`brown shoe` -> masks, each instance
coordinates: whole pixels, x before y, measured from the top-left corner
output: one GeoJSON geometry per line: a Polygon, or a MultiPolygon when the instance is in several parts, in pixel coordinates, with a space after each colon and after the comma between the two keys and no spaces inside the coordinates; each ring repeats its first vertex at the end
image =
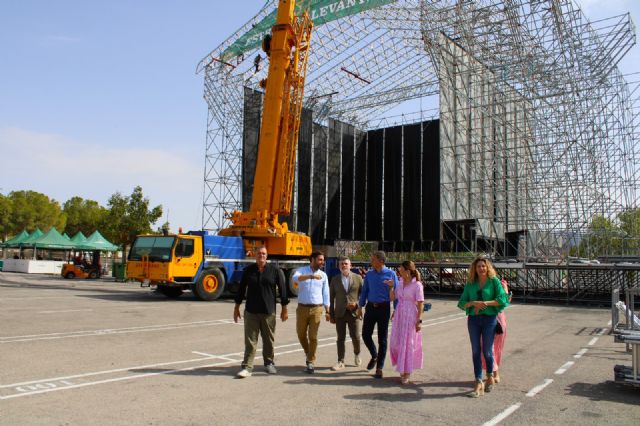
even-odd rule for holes
{"type": "Polygon", "coordinates": [[[376,369],[376,371],[374,375],[374,378],[378,379],[382,379],[383,377],[383,373],[381,369],[376,369]]]}

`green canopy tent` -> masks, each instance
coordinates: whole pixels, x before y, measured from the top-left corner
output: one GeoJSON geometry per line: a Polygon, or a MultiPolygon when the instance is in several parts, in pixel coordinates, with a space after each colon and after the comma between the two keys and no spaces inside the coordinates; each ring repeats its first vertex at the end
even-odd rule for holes
{"type": "Polygon", "coordinates": [[[16,246],[21,248],[26,247],[31,247],[33,242],[45,234],[38,228],[29,235],[29,237],[20,242],[20,243],[16,246]]]}
{"type": "Polygon", "coordinates": [[[8,240],[0,245],[0,247],[9,248],[18,248],[20,243],[27,239],[29,237],[29,233],[25,230],[24,229],[21,233],[8,240]]]}
{"type": "Polygon", "coordinates": [[[97,250],[101,251],[114,252],[119,250],[118,246],[113,244],[103,237],[97,229],[93,234],[90,235],[82,245],[78,246],[79,249],[88,250],[97,250]]]}
{"type": "Polygon", "coordinates": [[[71,239],[71,241],[79,245],[78,246],[78,247],[83,244],[87,241],[87,237],[81,232],[83,231],[80,231],[74,235],[71,239]]]}
{"type": "Polygon", "coordinates": [[[62,236],[56,228],[52,227],[48,232],[30,243],[29,247],[33,247],[35,249],[64,249],[68,250],[72,249],[75,245],[74,243],[62,236]]]}
{"type": "Polygon", "coordinates": [[[71,239],[67,233],[66,232],[61,235],[66,239],[70,241],[71,239]]]}

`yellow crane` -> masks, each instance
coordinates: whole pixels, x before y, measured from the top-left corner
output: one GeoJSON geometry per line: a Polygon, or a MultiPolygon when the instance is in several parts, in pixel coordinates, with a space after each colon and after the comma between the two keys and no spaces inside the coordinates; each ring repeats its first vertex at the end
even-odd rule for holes
{"type": "Polygon", "coordinates": [[[281,0],[278,7],[276,23],[272,29],[272,36],[264,39],[262,48],[270,59],[267,80],[261,82],[265,94],[252,199],[249,211],[234,211],[230,217],[232,224],[218,233],[222,236],[242,236],[246,252],[254,252],[257,247],[266,246],[271,256],[308,256],[311,252],[311,242],[308,235],[290,230],[286,222],[281,223],[279,218],[290,214],[294,177],[296,153],[303,99],[308,56],[313,24],[306,10],[300,17],[295,15],[295,0],[281,0]]]}

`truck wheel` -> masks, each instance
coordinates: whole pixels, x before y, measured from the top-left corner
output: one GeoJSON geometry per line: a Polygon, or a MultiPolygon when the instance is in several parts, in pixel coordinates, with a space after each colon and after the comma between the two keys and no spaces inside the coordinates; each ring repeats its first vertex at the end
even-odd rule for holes
{"type": "Polygon", "coordinates": [[[98,272],[94,270],[93,270],[89,272],[88,278],[91,279],[97,279],[98,277],[98,272]]]}
{"type": "Polygon", "coordinates": [[[75,278],[75,274],[72,272],[67,272],[64,277],[67,279],[71,279],[75,278]]]}
{"type": "Polygon", "coordinates": [[[194,285],[193,290],[195,297],[200,300],[209,301],[218,299],[224,291],[225,281],[223,273],[217,268],[212,268],[203,271],[200,277],[194,285]]]}
{"type": "Polygon", "coordinates": [[[163,285],[158,285],[158,290],[164,295],[170,298],[176,298],[182,295],[183,291],[182,288],[163,285]]]}
{"type": "Polygon", "coordinates": [[[289,292],[288,297],[297,297],[298,295],[298,287],[297,283],[294,282],[293,278],[294,272],[295,274],[295,269],[285,270],[286,282],[286,286],[289,292]]]}

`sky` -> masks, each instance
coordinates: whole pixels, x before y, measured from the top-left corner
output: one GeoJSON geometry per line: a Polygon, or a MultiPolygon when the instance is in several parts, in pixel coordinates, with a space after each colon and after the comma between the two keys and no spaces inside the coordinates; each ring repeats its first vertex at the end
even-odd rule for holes
{"type": "MultiPolygon", "coordinates": [[[[31,190],[43,193],[62,204],[73,196],[94,200],[104,206],[113,193],[130,195],[136,185],[140,185],[151,206],[162,205],[164,213],[157,225],[169,220],[172,231],[201,229],[207,107],[203,97],[203,76],[195,73],[197,63],[255,15],[266,0],[215,1],[211,0],[113,0],[109,1],[65,0],[0,0],[0,193],[6,195],[15,190],[31,190]]],[[[578,0],[588,18],[594,20],[629,12],[635,24],[640,26],[640,0],[578,0]]],[[[636,46],[619,65],[624,74],[640,71],[640,47],[636,46]]]]}

